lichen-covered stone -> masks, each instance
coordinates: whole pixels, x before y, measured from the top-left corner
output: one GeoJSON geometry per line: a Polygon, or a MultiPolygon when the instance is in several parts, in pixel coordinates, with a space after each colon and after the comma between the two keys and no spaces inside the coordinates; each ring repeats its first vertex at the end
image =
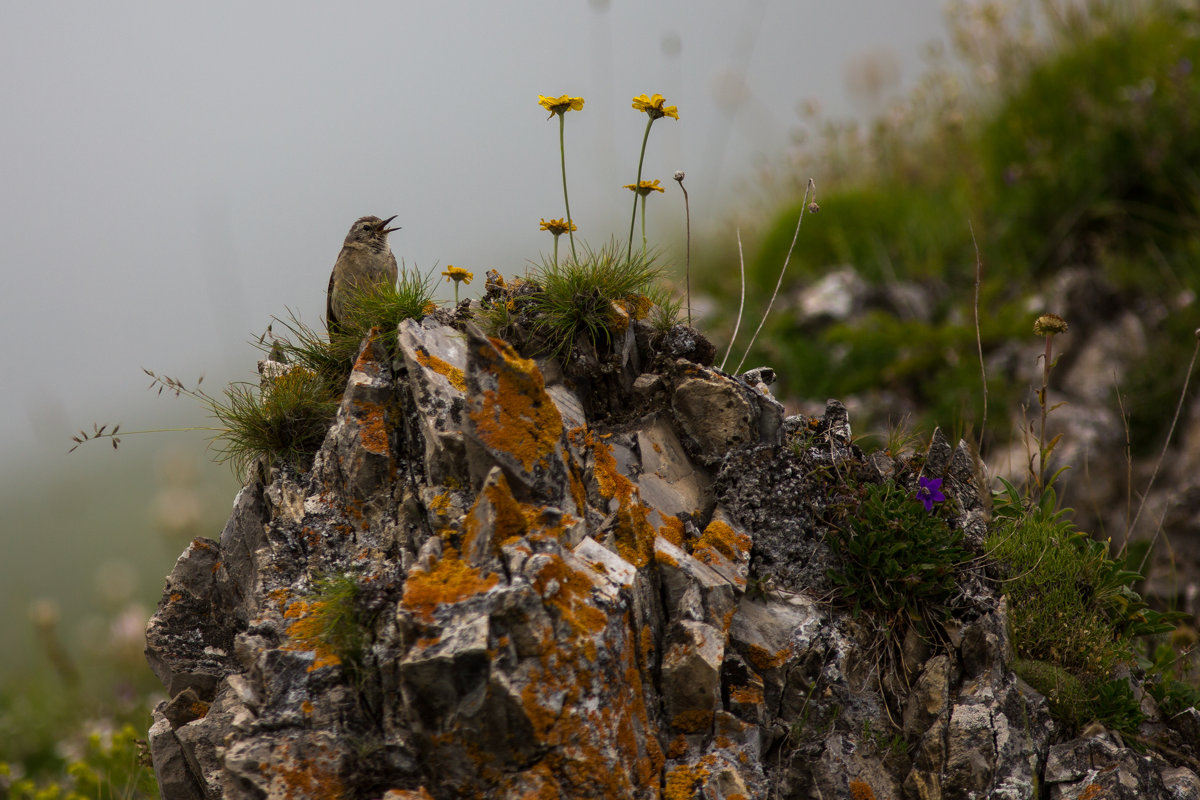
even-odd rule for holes
{"type": "MultiPolygon", "coordinates": [[[[447,800],[451,798],[768,798],[779,797],[1034,798],[1043,776],[1054,797],[1082,797],[1093,779],[1081,759],[1112,756],[1115,780],[1186,798],[1191,774],[1087,743],[1054,750],[1054,769],[1046,765],[1054,729],[1042,698],[1013,676],[1003,601],[983,581],[964,582],[963,613],[941,637],[899,637],[885,646],[874,628],[830,600],[828,529],[847,482],[912,474],[900,459],[867,460],[853,444],[846,407],[830,400],[822,418],[787,418],[766,389],[769,370],[757,369],[740,379],[648,348],[653,334],[632,313],[611,354],[583,353],[582,361],[616,370],[583,376],[549,360],[538,362],[469,326],[464,336],[433,320],[403,323],[394,360],[373,334],[364,342],[335,419],[309,471],[262,467],[238,496],[220,540],[196,539],[178,560],[147,634],[147,657],[171,696],[156,708],[149,744],[165,800],[344,798],[447,800]],[[354,587],[347,595],[331,594],[331,577],[354,587]]],[[[956,521],[976,544],[987,527],[984,491],[968,446],[952,449],[942,437],[927,458],[960,510],[956,521]]],[[[679,326],[665,337],[691,354],[701,343],[679,326]]]]}

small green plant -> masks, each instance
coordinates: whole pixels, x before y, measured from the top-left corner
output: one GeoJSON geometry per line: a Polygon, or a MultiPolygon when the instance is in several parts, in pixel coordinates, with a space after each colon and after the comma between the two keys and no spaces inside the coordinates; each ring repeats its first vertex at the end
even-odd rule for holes
{"type": "Polygon", "coordinates": [[[924,479],[916,495],[891,480],[861,487],[858,505],[848,513],[846,521],[832,529],[829,539],[841,563],[828,574],[856,615],[866,611],[880,618],[887,630],[900,630],[912,623],[922,635],[930,633],[933,623],[942,622],[950,613],[950,602],[956,590],[957,573],[971,556],[962,546],[962,534],[933,512],[934,504],[945,500],[940,491],[941,480],[924,479]]]}
{"type": "Polygon", "coordinates": [[[544,341],[543,349],[559,357],[568,354],[579,338],[584,337],[598,351],[612,342],[612,331],[618,317],[613,303],[637,300],[648,292],[663,273],[654,253],[639,253],[628,259],[620,256],[616,242],[612,242],[597,251],[584,246],[585,255],[582,261],[565,264],[544,263],[533,279],[541,289],[529,295],[535,319],[533,332],[544,341]]]}
{"type": "Polygon", "coordinates": [[[366,629],[359,605],[362,590],[358,579],[352,574],[346,573],[318,578],[310,595],[311,604],[312,636],[336,655],[343,663],[356,667],[361,665],[366,642],[366,629]]]}
{"type": "Polygon", "coordinates": [[[683,301],[673,295],[669,287],[663,284],[654,284],[647,290],[646,297],[654,304],[649,315],[650,324],[659,335],[665,333],[680,322],[680,313],[683,301]]]}
{"type": "Polygon", "coordinates": [[[1200,687],[1197,683],[1195,674],[1196,632],[1181,626],[1172,637],[1173,641],[1160,642],[1154,651],[1152,660],[1146,665],[1148,676],[1146,687],[1166,716],[1173,716],[1193,707],[1200,708],[1200,687]]]}

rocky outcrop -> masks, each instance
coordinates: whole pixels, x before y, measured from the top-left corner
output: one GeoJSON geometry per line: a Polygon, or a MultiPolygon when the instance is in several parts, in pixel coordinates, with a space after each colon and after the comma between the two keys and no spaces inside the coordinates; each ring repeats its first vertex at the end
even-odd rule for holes
{"type": "MultiPolygon", "coordinates": [[[[623,395],[597,402],[587,378],[528,358],[468,325],[465,333],[430,319],[403,322],[394,354],[373,335],[363,344],[334,423],[309,471],[261,467],[239,494],[220,540],[195,539],[177,562],[146,635],[149,661],[171,697],[155,709],[149,744],[164,798],[671,798],[1013,798],[1102,796],[1200,797],[1196,775],[1099,737],[1062,743],[1042,697],[1014,676],[1003,601],[985,581],[967,576],[954,620],[935,636],[880,643],[872,629],[829,600],[828,483],[851,471],[862,482],[912,478],[905,463],[863,457],[852,442],[846,408],[832,401],[822,418],[788,418],[769,392],[769,369],[741,378],[649,347],[649,332],[634,326],[603,380],[623,395]]],[[[978,548],[987,519],[970,453],[938,436],[926,457],[925,474],[942,477],[967,543],[978,548]]]]}

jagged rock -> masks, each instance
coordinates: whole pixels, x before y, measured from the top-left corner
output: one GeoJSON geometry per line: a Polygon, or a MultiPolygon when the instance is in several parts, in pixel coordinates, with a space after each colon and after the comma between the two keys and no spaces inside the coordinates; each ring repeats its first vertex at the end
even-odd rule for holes
{"type": "Polygon", "coordinates": [[[1049,747],[1045,769],[1045,779],[1049,787],[1050,797],[1054,800],[1076,800],[1087,797],[1104,797],[1119,800],[1166,796],[1160,767],[1151,756],[1141,756],[1115,742],[1107,735],[1101,734],[1049,747]]]}
{"type": "Polygon", "coordinates": [[[737,448],[759,445],[777,446],[781,441],[784,416],[782,406],[772,399],[754,391],[744,383],[731,379],[716,371],[700,368],[689,362],[677,363],[683,374],[676,382],[671,404],[680,428],[705,456],[719,456],[737,448]]]}
{"type": "MultiPolygon", "coordinates": [[[[638,354],[649,335],[634,321],[617,345],[622,374],[599,383],[531,359],[468,325],[466,335],[430,319],[402,324],[393,358],[372,334],[363,344],[334,421],[309,471],[260,465],[238,497],[219,542],[197,538],[177,562],[147,633],[147,656],[171,696],[155,709],[150,747],[165,800],[353,797],[396,800],[551,797],[593,798],[950,797],[1033,798],[1054,730],[1042,698],[1012,675],[1003,602],[982,581],[964,582],[961,614],[942,641],[907,637],[898,660],[885,657],[870,627],[830,601],[828,525],[844,481],[916,480],[901,459],[867,461],[853,443],[846,406],[831,400],[822,419],[788,418],[768,393],[765,367],[740,380],[693,362],[638,354]],[[354,587],[348,595],[331,591],[331,577],[354,587]],[[596,403],[597,384],[621,395],[596,403]],[[640,366],[655,363],[663,371],[636,376],[640,366]],[[352,623],[339,639],[338,619],[352,623]]],[[[970,447],[940,439],[924,466],[943,479],[969,543],[978,546],[988,523],[982,488],[970,447]]],[[[1146,766],[1122,748],[1113,762],[1148,788],[1185,792],[1190,775],[1146,766]]],[[[1052,790],[1064,797],[1081,785],[1073,751],[1060,749],[1052,790]]]]}
{"type": "Polygon", "coordinates": [[[235,671],[232,654],[237,614],[217,575],[220,564],[219,544],[211,539],[196,538],[178,560],[168,579],[158,610],[148,625],[146,636],[148,661],[153,671],[172,697],[190,689],[201,698],[212,697],[217,684],[226,674],[235,671]]]}
{"type": "Polygon", "coordinates": [[[465,413],[464,394],[466,387],[466,349],[462,334],[429,318],[420,322],[406,318],[399,326],[398,345],[408,372],[408,382],[418,412],[417,416],[425,447],[424,467],[427,480],[434,484],[446,483],[449,478],[465,481],[467,475],[464,436],[465,413]]]}

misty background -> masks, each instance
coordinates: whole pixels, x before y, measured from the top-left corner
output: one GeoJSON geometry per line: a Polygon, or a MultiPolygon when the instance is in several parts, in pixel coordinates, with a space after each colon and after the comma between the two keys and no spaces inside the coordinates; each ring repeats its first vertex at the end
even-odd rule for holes
{"type": "Polygon", "coordinates": [[[816,102],[828,118],[875,113],[846,89],[855,64],[884,64],[883,86],[898,97],[919,76],[924,45],[944,37],[941,0],[788,0],[784,2],[529,0],[521,3],[254,3],[157,4],[148,2],[7,4],[0,14],[0,261],[3,265],[0,419],[3,552],[0,562],[0,642],[27,630],[29,602],[48,597],[68,625],[94,606],[140,601],[149,611],[183,542],[155,537],[178,514],[188,515],[182,534],[218,536],[238,484],[227,467],[207,464],[205,434],[175,433],[124,437],[119,452],[100,441],[67,455],[72,433],[95,423],[121,423],[122,429],[211,424],[197,403],[147,393],[142,367],[218,392],[230,380],[256,380],[254,340],[275,316],[293,313],[318,328],[329,272],[350,223],[360,215],[398,216],[391,248],[407,266],[424,272],[453,263],[478,275],[462,296],[478,297],[486,268],[517,275],[553,245],[538,219],[563,216],[557,125],[537,103],[538,94],[584,96],[586,105],[566,118],[567,172],[578,236],[595,245],[627,235],[631,194],[646,117],[629,107],[633,95],[662,93],[681,117],[654,125],[642,178],[662,180],[668,194],[650,199],[649,237],[669,248],[682,248],[683,206],[671,174],[686,170],[695,237],[732,234],[731,216],[772,199],[763,179],[783,171],[804,103],[816,102]]]}

